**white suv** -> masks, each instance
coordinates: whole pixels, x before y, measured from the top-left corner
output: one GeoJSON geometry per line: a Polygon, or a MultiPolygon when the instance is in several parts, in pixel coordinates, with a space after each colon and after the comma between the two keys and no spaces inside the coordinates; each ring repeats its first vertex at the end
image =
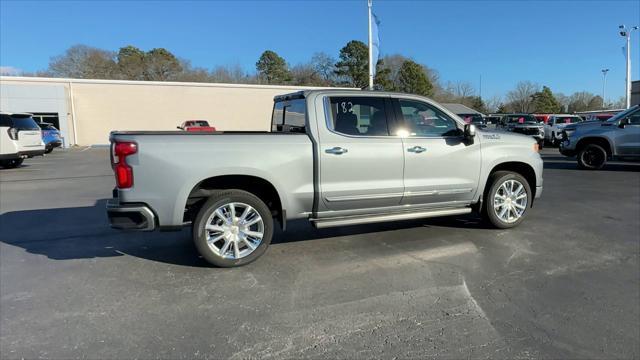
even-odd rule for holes
{"type": "Polygon", "coordinates": [[[31,114],[23,113],[14,113],[0,112],[0,167],[11,168],[20,166],[25,158],[44,155],[45,149],[45,145],[42,139],[42,133],[40,128],[33,119],[31,114]]]}
{"type": "Polygon", "coordinates": [[[559,144],[562,138],[562,132],[565,127],[570,124],[581,122],[584,120],[576,115],[564,114],[556,114],[549,117],[548,122],[544,125],[545,141],[555,146],[559,144]]]}

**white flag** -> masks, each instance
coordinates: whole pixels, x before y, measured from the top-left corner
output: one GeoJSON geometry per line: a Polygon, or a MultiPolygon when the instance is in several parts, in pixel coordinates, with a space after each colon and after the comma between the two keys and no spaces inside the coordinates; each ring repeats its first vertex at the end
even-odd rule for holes
{"type": "Polygon", "coordinates": [[[376,71],[376,66],[379,56],[379,39],[378,26],[380,22],[377,17],[374,13],[372,13],[373,19],[373,24],[371,24],[372,28],[372,59],[373,65],[372,63],[373,73],[375,77],[376,71]]]}

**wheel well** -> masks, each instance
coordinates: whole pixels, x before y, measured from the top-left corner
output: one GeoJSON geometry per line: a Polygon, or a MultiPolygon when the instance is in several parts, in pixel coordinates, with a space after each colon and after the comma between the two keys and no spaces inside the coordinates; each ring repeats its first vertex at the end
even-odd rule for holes
{"type": "Polygon", "coordinates": [[[576,152],[580,152],[586,145],[591,144],[595,144],[600,146],[604,148],[607,153],[607,157],[611,157],[612,155],[612,150],[610,145],[607,139],[599,137],[589,137],[581,139],[577,144],[576,147],[576,152]]]}
{"type": "MultiPolygon", "coordinates": [[[[524,177],[527,182],[528,182],[532,192],[533,198],[535,198],[536,188],[536,175],[534,169],[529,165],[525,163],[521,162],[507,162],[496,165],[491,171],[489,176],[498,171],[509,171],[517,173],[524,177]]],[[[490,186],[485,186],[485,192],[489,187],[490,186]]]]}
{"type": "Polygon", "coordinates": [[[278,192],[272,184],[266,180],[258,177],[245,175],[227,175],[208,178],[197,184],[191,191],[188,197],[185,208],[184,221],[193,221],[202,206],[206,201],[215,191],[229,189],[234,189],[243,190],[253,194],[262,200],[269,208],[274,216],[280,223],[284,227],[285,218],[284,213],[278,192]]]}

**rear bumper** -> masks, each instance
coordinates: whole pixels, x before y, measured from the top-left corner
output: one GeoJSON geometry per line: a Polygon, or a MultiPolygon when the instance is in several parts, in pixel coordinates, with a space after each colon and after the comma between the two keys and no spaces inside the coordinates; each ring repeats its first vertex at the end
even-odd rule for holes
{"type": "Polygon", "coordinates": [[[123,230],[152,231],[156,228],[156,219],[152,210],[147,206],[143,204],[121,204],[117,198],[108,200],[106,206],[107,214],[111,228],[123,230]]]}
{"type": "Polygon", "coordinates": [[[53,141],[46,143],[45,147],[48,149],[56,148],[57,147],[61,147],[62,145],[62,141],[60,140],[56,140],[54,141],[53,141]]]}
{"type": "Polygon", "coordinates": [[[42,150],[38,150],[22,151],[12,154],[6,154],[0,155],[0,160],[8,160],[24,158],[30,158],[36,156],[40,156],[44,155],[45,151],[43,148],[42,150]]]}

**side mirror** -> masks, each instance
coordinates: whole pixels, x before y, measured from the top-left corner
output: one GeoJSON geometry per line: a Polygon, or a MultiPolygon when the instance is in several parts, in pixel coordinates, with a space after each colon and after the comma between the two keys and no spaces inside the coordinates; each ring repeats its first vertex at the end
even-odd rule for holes
{"type": "Polygon", "coordinates": [[[467,139],[472,139],[475,137],[476,133],[476,126],[473,124],[465,124],[464,129],[464,137],[467,139]]]}
{"type": "Polygon", "coordinates": [[[629,124],[629,118],[624,118],[620,120],[618,127],[621,128],[625,128],[625,126],[629,124]]]}
{"type": "Polygon", "coordinates": [[[182,130],[182,127],[178,126],[176,128],[180,130],[182,130]]]}

